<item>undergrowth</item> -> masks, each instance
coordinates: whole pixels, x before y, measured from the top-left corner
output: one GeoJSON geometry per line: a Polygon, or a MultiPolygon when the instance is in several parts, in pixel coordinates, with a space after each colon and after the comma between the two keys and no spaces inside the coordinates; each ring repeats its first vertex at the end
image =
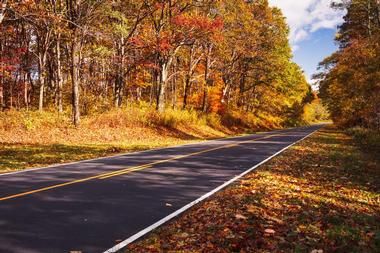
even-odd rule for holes
{"type": "Polygon", "coordinates": [[[281,123],[277,118],[266,115],[256,115],[239,112],[227,112],[222,115],[214,113],[205,114],[194,110],[184,110],[168,109],[163,113],[159,113],[148,105],[140,104],[107,111],[97,112],[83,116],[80,126],[76,128],[72,125],[69,111],[60,114],[53,111],[38,112],[34,111],[14,111],[0,112],[0,172],[18,170],[26,168],[91,158],[124,152],[135,151],[180,144],[198,140],[217,138],[265,129],[281,128],[281,123]]]}

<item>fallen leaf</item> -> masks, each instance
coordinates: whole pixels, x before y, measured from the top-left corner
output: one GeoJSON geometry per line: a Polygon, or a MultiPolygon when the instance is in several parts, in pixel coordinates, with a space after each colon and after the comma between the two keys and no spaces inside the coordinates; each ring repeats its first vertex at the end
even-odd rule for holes
{"type": "Polygon", "coordinates": [[[265,234],[270,235],[274,235],[275,234],[275,230],[271,229],[266,229],[264,230],[265,234]]]}
{"type": "Polygon", "coordinates": [[[189,236],[189,234],[185,232],[183,233],[182,234],[181,232],[180,237],[185,238],[189,236]]]}
{"type": "Polygon", "coordinates": [[[245,216],[240,214],[236,214],[235,217],[235,218],[243,220],[246,220],[248,218],[246,217],[245,216]]]}
{"type": "Polygon", "coordinates": [[[277,223],[281,225],[284,224],[284,220],[283,222],[282,220],[272,216],[265,214],[264,213],[264,218],[268,219],[277,223]]]}

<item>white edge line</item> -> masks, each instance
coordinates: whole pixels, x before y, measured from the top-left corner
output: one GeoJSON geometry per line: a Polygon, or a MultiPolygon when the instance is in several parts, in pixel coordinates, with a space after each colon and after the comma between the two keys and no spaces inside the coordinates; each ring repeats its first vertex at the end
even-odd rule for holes
{"type": "Polygon", "coordinates": [[[133,242],[172,219],[181,214],[195,205],[211,196],[244,176],[267,162],[280,154],[291,147],[304,140],[316,132],[320,130],[320,127],[318,129],[307,135],[301,139],[293,143],[279,151],[273,155],[269,157],[237,176],[228,181],[211,191],[200,197],[194,201],[186,205],[153,224],[130,237],[109,249],[103,253],[115,253],[127,246],[129,244],[133,242]]]}
{"type": "Polygon", "coordinates": [[[234,136],[218,138],[216,139],[204,140],[200,139],[190,143],[183,144],[172,146],[160,147],[139,151],[122,153],[114,155],[100,157],[89,159],[64,163],[58,163],[42,167],[33,168],[10,172],[0,173],[0,177],[3,176],[11,175],[15,174],[31,172],[41,170],[63,166],[71,165],[88,162],[111,158],[115,158],[130,155],[142,153],[146,153],[154,151],[164,150],[167,149],[183,147],[193,145],[200,144],[204,144],[215,141],[226,140],[237,138],[245,137],[255,135],[263,135],[265,134],[279,132],[288,130],[297,129],[296,127],[292,128],[289,128],[270,131],[253,133],[254,134],[243,134],[234,136]]]}

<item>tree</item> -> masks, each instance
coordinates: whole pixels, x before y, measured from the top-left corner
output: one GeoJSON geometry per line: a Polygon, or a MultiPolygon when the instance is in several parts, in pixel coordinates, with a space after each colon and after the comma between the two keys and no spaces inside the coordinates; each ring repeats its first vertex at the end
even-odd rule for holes
{"type": "Polygon", "coordinates": [[[121,107],[125,80],[126,76],[139,61],[133,51],[138,47],[138,44],[135,37],[138,32],[138,29],[141,24],[148,16],[152,14],[152,9],[151,4],[147,1],[115,1],[109,13],[112,22],[110,28],[113,34],[112,38],[115,42],[115,53],[116,71],[115,78],[114,101],[115,107],[121,107]]]}
{"type": "Polygon", "coordinates": [[[380,126],[380,85],[379,81],[380,71],[380,46],[378,42],[380,41],[380,21],[378,18],[380,5],[379,1],[371,0],[354,0],[342,5],[334,5],[334,7],[347,8],[347,13],[344,19],[345,21],[339,30],[337,40],[340,45],[340,50],[324,60],[320,65],[321,72],[314,77],[319,80],[321,95],[324,102],[328,107],[334,120],[338,125],[348,127],[359,125],[359,126],[378,129],[380,126]]]}
{"type": "MultiPolygon", "coordinates": [[[[288,118],[296,118],[302,110],[310,89],[300,68],[292,62],[291,52],[288,40],[288,28],[284,18],[278,9],[270,7],[267,0],[252,1],[202,0],[64,0],[49,1],[45,0],[3,1],[0,10],[2,19],[0,26],[0,95],[3,108],[27,109],[31,110],[56,107],[59,113],[65,113],[65,108],[71,105],[73,122],[78,127],[81,116],[96,111],[122,106],[125,102],[147,102],[159,112],[163,112],[170,101],[173,109],[180,105],[184,109],[190,108],[206,113],[226,113],[230,111],[275,119],[277,125],[286,122],[288,118]]],[[[376,26],[373,20],[377,17],[371,7],[370,18],[371,36],[376,37],[376,26]]],[[[375,52],[374,42],[366,44],[370,49],[364,56],[375,52]]]]}
{"type": "Polygon", "coordinates": [[[84,41],[84,37],[89,34],[89,26],[96,18],[99,13],[98,11],[104,2],[104,0],[89,0],[85,1],[79,0],[66,0],[67,9],[66,18],[70,32],[69,39],[70,37],[70,59],[72,91],[73,122],[75,126],[78,126],[80,122],[79,93],[79,72],[80,68],[81,52],[84,41]]]}

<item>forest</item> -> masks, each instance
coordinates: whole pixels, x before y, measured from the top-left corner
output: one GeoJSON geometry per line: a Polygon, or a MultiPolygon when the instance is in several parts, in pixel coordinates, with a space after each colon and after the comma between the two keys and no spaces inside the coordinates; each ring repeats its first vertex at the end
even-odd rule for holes
{"type": "Polygon", "coordinates": [[[338,125],[346,128],[355,127],[359,127],[380,131],[380,0],[354,0],[332,5],[335,8],[348,10],[343,23],[340,27],[336,39],[340,49],[320,63],[320,70],[322,71],[314,76],[320,82],[320,95],[326,103],[334,121],[338,125]]]}
{"type": "Polygon", "coordinates": [[[47,111],[67,115],[75,126],[79,126],[81,118],[96,113],[102,113],[117,108],[135,105],[147,107],[161,113],[168,109],[179,110],[191,110],[203,114],[224,115],[238,111],[241,115],[270,120],[272,126],[294,125],[326,117],[326,113],[320,104],[316,94],[306,80],[300,67],[292,61],[292,54],[288,39],[289,31],[286,21],[280,10],[269,5],[267,0],[252,1],[202,0],[29,0],[20,1],[3,0],[0,8],[0,107],[4,111],[47,111]]]}

